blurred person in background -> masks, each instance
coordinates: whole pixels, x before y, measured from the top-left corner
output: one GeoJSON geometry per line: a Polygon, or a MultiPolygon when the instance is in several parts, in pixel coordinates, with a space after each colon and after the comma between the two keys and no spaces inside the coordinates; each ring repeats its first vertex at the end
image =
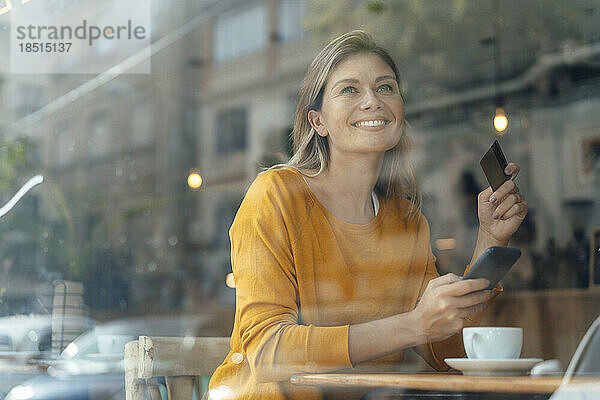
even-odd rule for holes
{"type": "MultiPolygon", "coordinates": [[[[333,40],[313,59],[302,86],[293,133],[294,154],[287,164],[277,165],[259,174],[250,187],[230,229],[233,271],[236,289],[236,311],[230,353],[211,378],[209,398],[311,399],[334,398],[336,393],[310,387],[293,387],[288,380],[293,374],[330,372],[345,369],[385,372],[399,369],[406,349],[414,348],[431,366],[439,370],[448,370],[443,358],[464,356],[461,334],[463,326],[477,324],[486,305],[500,289],[485,290],[490,283],[483,279],[462,281],[454,274],[439,276],[431,249],[429,226],[421,211],[421,197],[409,158],[410,141],[407,135],[399,73],[388,51],[376,45],[369,34],[355,30],[333,40]]],[[[471,264],[490,246],[506,246],[527,213],[528,206],[514,182],[520,166],[510,162],[508,171],[513,177],[494,193],[490,187],[479,193],[477,201],[479,229],[471,264]]],[[[337,393],[342,398],[360,398],[361,393],[337,393]]],[[[459,201],[449,196],[447,202],[459,201]]]]}

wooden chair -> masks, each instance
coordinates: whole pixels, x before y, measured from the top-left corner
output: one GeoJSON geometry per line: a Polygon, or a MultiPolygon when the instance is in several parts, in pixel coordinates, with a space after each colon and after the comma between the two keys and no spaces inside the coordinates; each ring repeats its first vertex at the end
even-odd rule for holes
{"type": "Polygon", "coordinates": [[[125,378],[126,400],[162,399],[159,386],[159,379],[164,376],[169,400],[191,400],[195,390],[198,399],[202,399],[201,384],[201,377],[209,377],[227,356],[230,348],[229,337],[157,337],[140,336],[138,340],[127,343],[125,347],[125,378]]]}

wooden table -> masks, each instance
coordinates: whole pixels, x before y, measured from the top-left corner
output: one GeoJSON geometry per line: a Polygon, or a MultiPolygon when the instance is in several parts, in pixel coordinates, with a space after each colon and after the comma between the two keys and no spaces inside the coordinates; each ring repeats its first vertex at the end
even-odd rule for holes
{"type": "MultiPolygon", "coordinates": [[[[326,387],[353,387],[406,389],[438,391],[515,393],[536,393],[545,394],[552,393],[561,385],[562,377],[500,376],[467,376],[448,373],[408,374],[393,373],[371,374],[358,373],[350,374],[305,374],[292,376],[290,382],[295,385],[304,385],[326,387]]],[[[583,379],[573,379],[573,383],[599,382],[599,380],[583,379]]]]}

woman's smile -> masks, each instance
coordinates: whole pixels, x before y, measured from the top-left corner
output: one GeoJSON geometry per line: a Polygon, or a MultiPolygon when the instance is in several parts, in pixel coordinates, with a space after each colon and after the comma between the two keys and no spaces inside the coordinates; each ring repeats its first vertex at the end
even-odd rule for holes
{"type": "Polygon", "coordinates": [[[370,131],[377,131],[381,130],[385,128],[385,126],[389,125],[390,121],[386,119],[370,119],[358,121],[352,124],[353,127],[370,131]]]}

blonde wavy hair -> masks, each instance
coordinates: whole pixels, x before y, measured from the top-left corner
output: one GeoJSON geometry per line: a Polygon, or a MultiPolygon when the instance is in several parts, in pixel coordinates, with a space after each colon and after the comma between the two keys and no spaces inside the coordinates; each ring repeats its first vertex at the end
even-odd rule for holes
{"type": "MultiPolygon", "coordinates": [[[[300,96],[296,111],[294,128],[291,134],[293,141],[293,155],[287,163],[275,165],[267,169],[280,168],[294,168],[308,176],[316,176],[327,169],[330,161],[330,152],[328,138],[318,135],[309,122],[307,113],[311,110],[320,110],[322,105],[323,93],[330,74],[340,63],[350,56],[359,53],[372,53],[378,56],[391,67],[394,73],[398,87],[401,87],[398,69],[389,52],[376,44],[371,36],[367,32],[360,30],[355,30],[342,35],[331,41],[315,58],[311,63],[300,90],[300,96]],[[312,175],[305,173],[306,170],[319,171],[312,175]]],[[[420,212],[422,203],[422,196],[416,180],[413,167],[409,157],[410,150],[412,146],[412,141],[404,131],[400,140],[396,146],[385,153],[381,171],[375,186],[375,191],[380,195],[386,198],[398,197],[408,199],[410,204],[405,215],[405,219],[417,218],[420,212]]],[[[403,125],[406,129],[407,124],[405,120],[403,125]]]]}

